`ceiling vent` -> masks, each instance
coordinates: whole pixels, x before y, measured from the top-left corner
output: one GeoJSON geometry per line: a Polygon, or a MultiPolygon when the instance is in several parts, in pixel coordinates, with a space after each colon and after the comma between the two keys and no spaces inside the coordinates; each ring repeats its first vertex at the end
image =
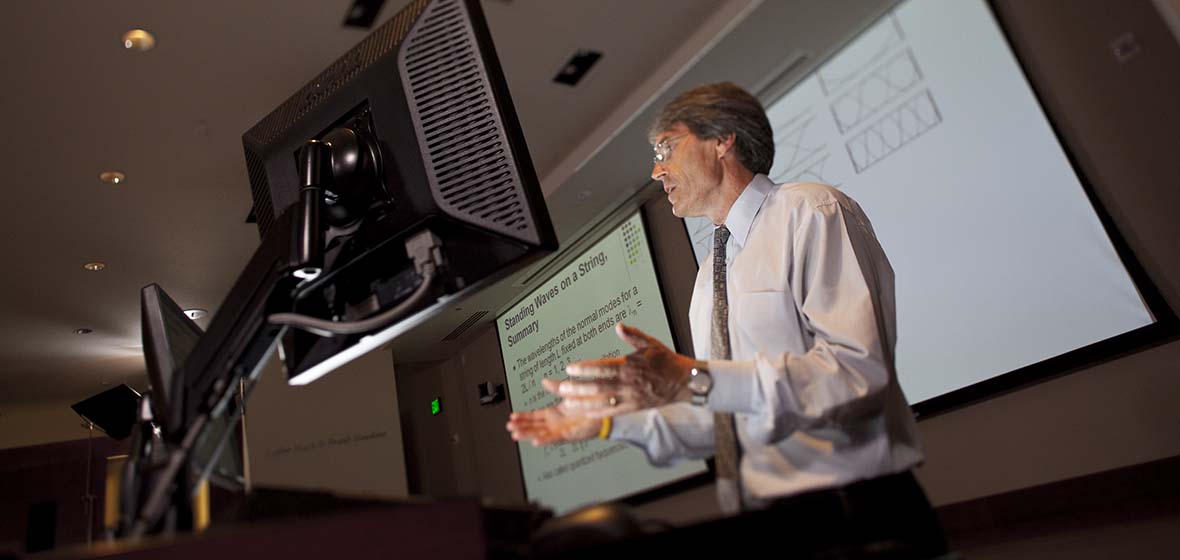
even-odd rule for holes
{"type": "Polygon", "coordinates": [[[591,50],[579,50],[574,54],[553,79],[554,82],[573,87],[579,83],[597,61],[602,57],[602,53],[591,50]]]}
{"type": "Polygon", "coordinates": [[[444,342],[448,342],[456,340],[488,313],[488,311],[478,311],[469,317],[441,340],[444,342]]]}

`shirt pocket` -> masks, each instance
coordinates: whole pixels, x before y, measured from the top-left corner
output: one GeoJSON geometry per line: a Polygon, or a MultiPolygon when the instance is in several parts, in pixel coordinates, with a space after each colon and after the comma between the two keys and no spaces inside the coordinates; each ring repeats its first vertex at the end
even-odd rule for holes
{"type": "Polygon", "coordinates": [[[735,292],[731,294],[730,319],[731,329],[736,329],[738,336],[732,336],[734,359],[752,359],[755,353],[774,355],[786,352],[798,352],[802,350],[802,338],[795,303],[789,291],[767,291],[735,292]]]}

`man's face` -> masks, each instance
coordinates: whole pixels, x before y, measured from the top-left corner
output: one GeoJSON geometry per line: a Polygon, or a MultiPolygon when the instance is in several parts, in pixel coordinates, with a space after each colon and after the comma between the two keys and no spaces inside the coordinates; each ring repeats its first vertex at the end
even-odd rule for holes
{"type": "Polygon", "coordinates": [[[717,141],[702,140],[690,132],[685,125],[678,123],[656,136],[655,145],[657,154],[663,154],[663,161],[657,156],[651,175],[653,179],[661,181],[665,192],[673,208],[673,214],[679,217],[707,216],[709,210],[720,194],[720,185],[723,175],[721,163],[716,154],[717,141]]]}

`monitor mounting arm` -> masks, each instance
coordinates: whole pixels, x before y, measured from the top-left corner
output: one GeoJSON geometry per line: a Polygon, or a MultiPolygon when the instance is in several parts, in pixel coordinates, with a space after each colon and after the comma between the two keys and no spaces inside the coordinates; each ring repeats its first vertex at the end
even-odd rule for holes
{"type": "MultiPolygon", "coordinates": [[[[302,287],[324,273],[324,192],[340,179],[341,169],[333,169],[333,145],[329,141],[307,141],[299,151],[301,187],[299,202],[281,215],[227,295],[209,327],[179,371],[172,400],[184,406],[179,429],[165,436],[166,461],[147,466],[152,471],[142,505],[129,517],[134,520],[124,533],[134,539],[159,530],[159,521],[168,510],[189,507],[194,482],[189,463],[193,449],[213,418],[219,417],[242,380],[253,381],[289,325],[329,336],[365,332],[381,328],[407,315],[428,299],[444,262],[441,240],[426,228],[406,238],[406,254],[420,278],[419,287],[396,306],[357,321],[337,322],[292,313],[302,287]]],[[[354,150],[353,136],[339,134],[337,150],[354,150]]]]}
{"type": "Polygon", "coordinates": [[[296,265],[292,273],[295,277],[308,281],[318,278],[323,271],[325,235],[323,229],[322,214],[325,192],[331,186],[333,177],[331,144],[313,139],[304,144],[299,150],[297,157],[299,167],[300,183],[295,253],[294,260],[296,265]]]}

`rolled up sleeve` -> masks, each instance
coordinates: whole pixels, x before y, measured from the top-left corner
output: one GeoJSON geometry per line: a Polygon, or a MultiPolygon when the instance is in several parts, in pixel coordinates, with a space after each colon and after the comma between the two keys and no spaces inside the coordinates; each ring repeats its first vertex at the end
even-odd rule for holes
{"type": "Polygon", "coordinates": [[[671,466],[683,460],[696,460],[710,457],[713,453],[713,413],[705,408],[688,404],[679,403],[613,417],[610,439],[628,442],[644,450],[650,463],[656,466],[671,466]]]}

